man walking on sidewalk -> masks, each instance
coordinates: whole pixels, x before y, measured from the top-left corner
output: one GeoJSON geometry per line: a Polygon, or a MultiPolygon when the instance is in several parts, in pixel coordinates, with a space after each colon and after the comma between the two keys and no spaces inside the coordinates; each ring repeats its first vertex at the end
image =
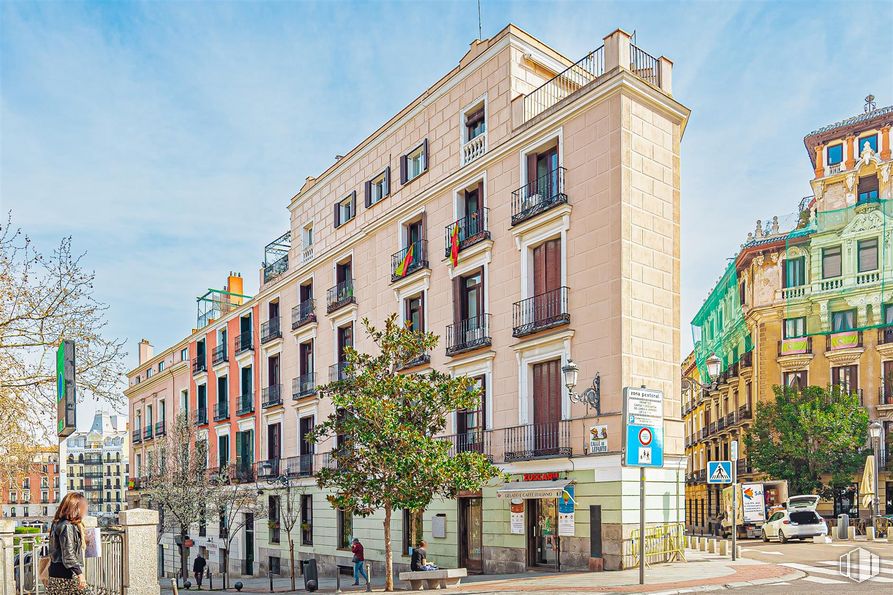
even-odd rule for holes
{"type": "Polygon", "coordinates": [[[359,577],[363,576],[368,586],[369,580],[365,570],[364,548],[359,539],[354,537],[351,548],[353,553],[354,575],[354,585],[359,586],[359,577]]]}
{"type": "Polygon", "coordinates": [[[202,581],[207,562],[200,552],[199,552],[194,561],[193,566],[193,570],[196,581],[196,585],[197,589],[201,590],[202,581]]]}

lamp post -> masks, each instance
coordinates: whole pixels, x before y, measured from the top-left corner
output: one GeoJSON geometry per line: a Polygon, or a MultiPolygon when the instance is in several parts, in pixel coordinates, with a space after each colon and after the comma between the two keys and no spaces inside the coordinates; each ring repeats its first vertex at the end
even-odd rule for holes
{"type": "Polygon", "coordinates": [[[869,434],[871,439],[873,452],[873,470],[872,479],[873,481],[872,508],[871,512],[872,516],[872,525],[874,525],[874,520],[879,514],[878,481],[878,472],[879,466],[878,462],[879,450],[879,442],[883,428],[880,422],[876,420],[869,423],[869,434]]]}
{"type": "Polygon", "coordinates": [[[572,402],[582,403],[594,408],[597,416],[601,414],[600,407],[600,375],[597,371],[590,387],[586,388],[581,394],[576,393],[574,389],[578,382],[579,369],[572,359],[568,359],[567,364],[561,368],[564,375],[565,383],[569,393],[569,397],[572,402]]]}

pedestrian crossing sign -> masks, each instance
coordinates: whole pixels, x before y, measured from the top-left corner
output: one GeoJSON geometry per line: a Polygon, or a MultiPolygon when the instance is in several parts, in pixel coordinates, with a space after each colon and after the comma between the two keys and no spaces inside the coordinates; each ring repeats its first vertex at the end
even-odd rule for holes
{"type": "Polygon", "coordinates": [[[732,483],[732,478],[731,461],[710,461],[707,465],[707,484],[728,484],[732,483]]]}

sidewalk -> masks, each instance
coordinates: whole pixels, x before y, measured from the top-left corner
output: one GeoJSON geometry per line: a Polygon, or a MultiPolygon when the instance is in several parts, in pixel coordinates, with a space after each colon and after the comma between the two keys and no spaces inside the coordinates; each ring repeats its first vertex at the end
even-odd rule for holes
{"type": "MultiPolygon", "coordinates": [[[[591,572],[569,572],[555,573],[535,572],[507,575],[484,575],[470,576],[458,587],[448,591],[466,594],[533,592],[552,595],[587,593],[674,593],[681,590],[708,591],[739,587],[754,586],[794,580],[803,577],[805,573],[774,564],[740,558],[733,563],[730,558],[691,550],[686,550],[686,563],[662,564],[646,568],[646,585],[638,585],[638,569],[597,573],[591,572]]],[[[231,579],[230,585],[239,580],[244,584],[241,594],[259,595],[270,592],[269,578],[250,578],[231,579]]],[[[335,593],[335,580],[331,576],[320,579],[320,593],[335,593]]],[[[343,592],[365,592],[365,586],[353,587],[351,578],[344,575],[341,585],[343,592]]],[[[289,591],[291,581],[287,578],[275,578],[274,591],[280,593],[289,591]]],[[[374,591],[382,591],[384,583],[383,572],[373,576],[374,591]]],[[[170,580],[162,582],[162,595],[171,595],[170,580]]],[[[409,591],[408,585],[395,581],[395,588],[400,591],[409,591]]],[[[303,582],[299,576],[297,580],[298,591],[303,593],[303,582]]],[[[235,589],[230,589],[229,593],[236,593],[235,589]]]]}

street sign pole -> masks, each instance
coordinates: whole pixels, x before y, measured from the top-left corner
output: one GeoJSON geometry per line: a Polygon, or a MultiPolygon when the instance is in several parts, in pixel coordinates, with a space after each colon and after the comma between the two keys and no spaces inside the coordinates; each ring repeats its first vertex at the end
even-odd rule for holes
{"type": "Polygon", "coordinates": [[[639,585],[645,585],[645,540],[644,536],[645,530],[645,489],[646,484],[645,475],[645,467],[640,467],[640,507],[639,530],[639,585]]]}
{"type": "Polygon", "coordinates": [[[737,557],[737,490],[738,490],[737,477],[738,441],[734,440],[731,444],[731,467],[732,489],[732,523],[731,527],[732,531],[732,561],[735,561],[737,557]]]}

